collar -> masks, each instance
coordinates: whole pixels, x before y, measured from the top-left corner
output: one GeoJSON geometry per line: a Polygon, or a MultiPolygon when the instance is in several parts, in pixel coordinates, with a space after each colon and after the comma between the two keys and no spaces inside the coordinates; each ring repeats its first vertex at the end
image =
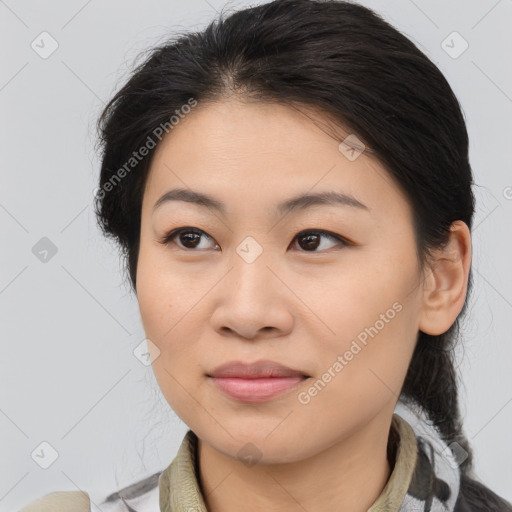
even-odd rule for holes
{"type": "MultiPolygon", "coordinates": [[[[394,463],[389,479],[381,493],[367,512],[410,512],[414,511],[433,512],[445,512],[453,510],[459,493],[460,483],[460,474],[457,461],[452,451],[453,445],[447,446],[436,429],[419,406],[404,403],[400,399],[392,418],[388,447],[388,456],[394,463]]],[[[194,432],[188,430],[173,461],[159,476],[159,503],[161,512],[208,512],[196,473],[198,439],[194,432]]]]}

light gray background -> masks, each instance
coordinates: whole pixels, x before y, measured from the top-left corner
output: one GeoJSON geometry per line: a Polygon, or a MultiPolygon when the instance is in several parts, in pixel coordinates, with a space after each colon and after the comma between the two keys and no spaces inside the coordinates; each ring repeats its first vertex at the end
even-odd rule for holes
{"type": "MultiPolygon", "coordinates": [[[[201,29],[225,3],[219,0],[149,0],[144,2],[112,0],[32,1],[0,0],[0,146],[1,164],[0,211],[1,238],[0,293],[0,448],[0,511],[14,510],[49,491],[85,489],[96,503],[112,491],[166,467],[173,458],[186,429],[161,396],[151,370],[134,357],[133,351],[144,338],[137,305],[123,281],[116,247],[102,239],[96,227],[91,204],[100,165],[94,151],[94,122],[102,107],[127,76],[138,53],[178,30],[201,29]],[[42,59],[30,46],[43,30],[49,32],[60,46],[48,59],[42,59]],[[59,457],[46,471],[38,466],[30,455],[45,440],[57,450],[59,457]],[[45,236],[58,248],[56,254],[43,264],[31,250],[45,236]]],[[[511,52],[512,0],[492,0],[396,0],[384,2],[366,0],[364,4],[374,8],[419,45],[443,71],[462,104],[468,124],[478,206],[473,236],[475,288],[471,305],[471,318],[465,322],[465,343],[458,362],[464,385],[461,390],[466,432],[475,449],[477,473],[495,492],[512,501],[512,378],[511,374],[512,344],[509,320],[512,314],[511,234],[512,206],[511,140],[512,88],[511,52]],[[456,59],[446,53],[442,43],[460,51],[461,39],[445,39],[456,30],[470,47],[456,59]]],[[[234,1],[228,6],[249,6],[250,2],[234,1]]]]}

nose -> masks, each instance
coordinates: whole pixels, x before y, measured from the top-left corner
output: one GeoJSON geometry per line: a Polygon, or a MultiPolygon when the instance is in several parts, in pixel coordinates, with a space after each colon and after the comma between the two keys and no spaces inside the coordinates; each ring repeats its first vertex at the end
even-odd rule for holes
{"type": "Polygon", "coordinates": [[[236,255],[230,271],[215,288],[217,296],[215,302],[216,306],[210,319],[213,329],[220,334],[235,336],[247,339],[279,337],[289,334],[293,328],[294,319],[291,307],[291,302],[294,295],[278,276],[279,271],[270,267],[267,259],[261,256],[255,261],[248,263],[236,255]]]}

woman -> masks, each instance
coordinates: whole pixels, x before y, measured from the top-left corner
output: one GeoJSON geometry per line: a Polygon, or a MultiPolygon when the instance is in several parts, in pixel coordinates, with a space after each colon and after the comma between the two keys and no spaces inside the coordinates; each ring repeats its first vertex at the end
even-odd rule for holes
{"type": "MultiPolygon", "coordinates": [[[[368,511],[510,511],[512,506],[480,482],[473,472],[472,451],[463,432],[452,354],[471,288],[471,232],[474,209],[467,131],[458,101],[440,71],[413,43],[368,8],[342,1],[277,0],[234,14],[154,49],[103,111],[99,124],[103,160],[95,207],[103,233],[117,240],[126,258],[126,269],[138,301],[155,377],[170,406],[189,428],[175,459],[162,473],[112,495],[101,506],[105,510],[145,510],[143,501],[157,497],[161,511],[323,510],[368,511]]],[[[87,494],[76,495],[87,508],[87,494]]]]}

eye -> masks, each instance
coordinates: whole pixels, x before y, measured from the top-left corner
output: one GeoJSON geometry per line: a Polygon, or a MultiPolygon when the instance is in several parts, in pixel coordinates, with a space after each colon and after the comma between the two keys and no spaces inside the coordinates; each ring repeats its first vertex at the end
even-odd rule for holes
{"type": "MultiPolygon", "coordinates": [[[[164,236],[160,243],[166,245],[173,243],[184,249],[205,249],[205,247],[200,247],[201,235],[211,240],[213,239],[203,231],[196,228],[187,227],[185,228],[180,228],[173,230],[164,236]],[[174,239],[179,236],[179,241],[182,245],[177,245],[174,239]]],[[[214,248],[219,248],[218,243],[214,248]]]]}
{"type": "MultiPolygon", "coordinates": [[[[201,247],[201,237],[204,236],[205,238],[213,241],[213,239],[203,231],[199,229],[190,227],[173,229],[172,231],[165,235],[163,239],[158,242],[164,245],[175,244],[180,248],[187,250],[198,249],[204,250],[209,247],[201,247]],[[179,244],[174,240],[178,238],[179,244]]],[[[298,240],[302,241],[301,246],[303,245],[307,248],[304,252],[322,252],[317,250],[319,246],[323,250],[330,248],[328,247],[322,247],[321,239],[324,238],[339,243],[343,247],[351,245],[348,241],[339,235],[322,230],[306,230],[299,233],[294,237],[293,241],[298,240]]],[[[217,243],[214,248],[220,248],[217,243]]]]}
{"type": "MultiPolygon", "coordinates": [[[[294,240],[303,240],[302,244],[308,249],[304,252],[322,252],[316,250],[319,246],[323,246],[321,242],[322,237],[341,244],[342,247],[349,245],[348,241],[342,237],[333,233],[328,232],[323,230],[307,230],[301,232],[297,234],[294,240]]],[[[321,248],[322,250],[329,249],[325,245],[321,248]]]]}

